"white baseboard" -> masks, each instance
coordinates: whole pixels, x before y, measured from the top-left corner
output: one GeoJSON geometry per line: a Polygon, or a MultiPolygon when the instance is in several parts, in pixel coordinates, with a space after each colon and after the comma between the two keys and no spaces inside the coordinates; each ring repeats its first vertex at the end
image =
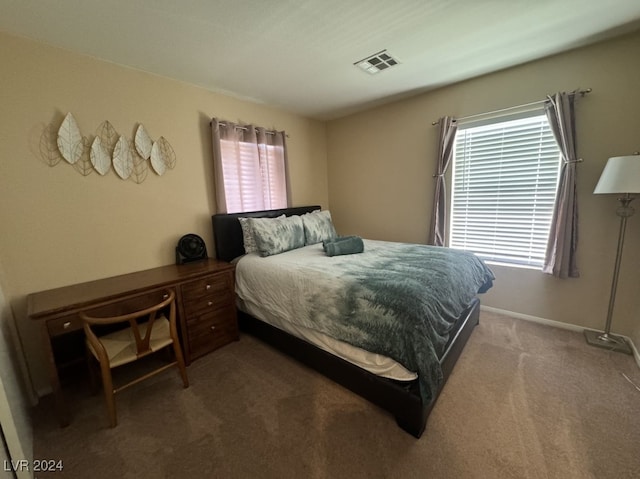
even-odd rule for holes
{"type": "MultiPolygon", "coordinates": [[[[538,317],[524,314],[481,305],[481,310],[501,314],[515,318],[533,322],[572,331],[581,332],[585,330],[594,330],[592,329],[570,324],[538,317]]],[[[640,369],[640,353],[634,343],[629,337],[615,333],[623,338],[628,342],[631,347],[635,361],[640,369]]]]}

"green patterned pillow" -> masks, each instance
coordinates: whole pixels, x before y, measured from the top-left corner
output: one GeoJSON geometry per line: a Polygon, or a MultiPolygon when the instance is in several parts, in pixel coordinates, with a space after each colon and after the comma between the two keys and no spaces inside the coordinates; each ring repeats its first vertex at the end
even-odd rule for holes
{"type": "MultiPolygon", "coordinates": [[[[245,250],[246,255],[247,254],[259,251],[258,250],[255,240],[255,236],[247,217],[240,217],[238,219],[240,223],[243,235],[243,243],[245,250]]],[[[284,218],[287,216],[283,214],[276,218],[284,218]]]]}
{"type": "Polygon", "coordinates": [[[263,257],[277,254],[304,246],[305,244],[305,237],[303,223],[300,216],[295,215],[290,217],[280,218],[249,218],[248,222],[253,230],[258,252],[263,257]]]}
{"type": "Polygon", "coordinates": [[[333,239],[337,236],[336,231],[332,222],[331,216],[328,210],[320,210],[302,215],[302,219],[304,227],[305,241],[305,245],[310,245],[333,239]]]}

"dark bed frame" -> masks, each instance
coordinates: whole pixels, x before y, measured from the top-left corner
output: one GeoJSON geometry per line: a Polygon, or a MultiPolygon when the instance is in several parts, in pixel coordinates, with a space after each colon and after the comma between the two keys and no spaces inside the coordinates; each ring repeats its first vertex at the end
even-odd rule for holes
{"type": "MultiPolygon", "coordinates": [[[[424,405],[419,393],[417,380],[406,382],[392,380],[380,377],[329,353],[311,344],[240,311],[239,316],[240,328],[284,352],[373,403],[393,414],[400,427],[417,438],[421,436],[425,428],[428,416],[474,328],[479,322],[479,300],[476,297],[458,319],[440,361],[444,378],[431,404],[424,405]]],[[[244,254],[242,231],[238,217],[274,217],[282,215],[299,215],[320,209],[318,205],[273,210],[231,214],[216,214],[212,218],[217,259],[229,261],[244,254]]]]}

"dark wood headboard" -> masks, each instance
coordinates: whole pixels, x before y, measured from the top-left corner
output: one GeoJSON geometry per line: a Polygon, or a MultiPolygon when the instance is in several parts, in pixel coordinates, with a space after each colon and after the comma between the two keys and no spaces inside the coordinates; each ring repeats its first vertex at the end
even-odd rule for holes
{"type": "Polygon", "coordinates": [[[225,261],[230,261],[244,254],[244,250],[242,230],[238,218],[242,217],[265,218],[273,218],[284,214],[287,216],[300,215],[321,209],[319,205],[295,207],[281,209],[227,214],[217,214],[212,217],[213,232],[217,259],[225,261]]]}

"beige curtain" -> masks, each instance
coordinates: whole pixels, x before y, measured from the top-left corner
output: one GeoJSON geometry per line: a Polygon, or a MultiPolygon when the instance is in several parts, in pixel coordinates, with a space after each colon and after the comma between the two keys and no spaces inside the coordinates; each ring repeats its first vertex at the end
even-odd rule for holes
{"type": "Polygon", "coordinates": [[[575,92],[567,93],[563,92],[549,96],[545,106],[546,115],[562,155],[562,161],[557,192],[549,238],[543,268],[543,272],[560,278],[579,277],[576,261],[576,254],[578,239],[578,209],[576,189],[576,165],[580,160],[576,156],[575,123],[574,106],[575,92]]]}
{"type": "Polygon", "coordinates": [[[447,238],[447,214],[445,174],[453,156],[453,152],[457,127],[455,119],[447,116],[440,119],[439,123],[440,127],[439,134],[437,166],[436,173],[434,176],[435,180],[433,208],[428,243],[437,246],[444,246],[447,238]]]}
{"type": "Polygon", "coordinates": [[[241,125],[212,118],[211,122],[217,213],[231,213],[283,208],[289,205],[289,188],[285,133],[272,131],[250,125],[241,125]]]}

